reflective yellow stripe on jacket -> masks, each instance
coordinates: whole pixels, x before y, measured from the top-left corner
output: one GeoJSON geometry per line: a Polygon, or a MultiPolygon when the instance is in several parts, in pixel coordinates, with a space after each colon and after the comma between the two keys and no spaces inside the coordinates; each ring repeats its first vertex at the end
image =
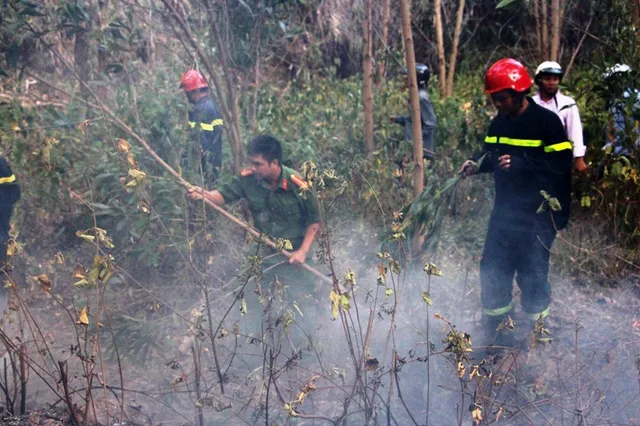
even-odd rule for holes
{"type": "MultiPolygon", "coordinates": [[[[200,124],[200,128],[205,131],[212,131],[216,128],[215,127],[223,125],[223,120],[221,119],[218,119],[214,120],[210,123],[198,123],[200,124]]],[[[195,128],[197,124],[196,122],[190,121],[189,120],[189,124],[191,128],[195,128]]]]}
{"type": "Polygon", "coordinates": [[[3,184],[12,183],[16,181],[16,179],[15,175],[10,175],[12,176],[4,177],[0,178],[0,184],[3,184]]]}
{"type": "Polygon", "coordinates": [[[556,152],[566,150],[572,150],[573,148],[572,144],[568,141],[564,141],[566,142],[563,142],[551,145],[545,147],[544,150],[547,153],[556,152]]]}
{"type": "Polygon", "coordinates": [[[509,145],[514,146],[522,147],[535,148],[543,146],[542,140],[515,139],[515,138],[502,137],[498,138],[494,136],[487,136],[485,139],[485,143],[496,143],[509,145]]]}

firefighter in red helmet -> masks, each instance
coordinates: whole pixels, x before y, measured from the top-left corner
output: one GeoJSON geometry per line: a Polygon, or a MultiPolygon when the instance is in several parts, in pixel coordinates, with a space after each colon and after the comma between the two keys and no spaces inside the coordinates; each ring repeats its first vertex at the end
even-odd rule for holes
{"type": "Polygon", "coordinates": [[[569,216],[572,157],[572,145],[568,139],[562,123],[556,114],[536,104],[528,95],[533,82],[524,66],[514,59],[502,59],[491,66],[485,75],[485,93],[490,95],[498,113],[489,126],[482,153],[462,165],[460,171],[465,177],[477,173],[493,172],[495,176],[495,202],[491,216],[480,269],[483,318],[486,332],[501,345],[513,340],[497,330],[501,324],[513,311],[512,287],[514,276],[521,290],[521,305],[526,316],[533,321],[548,316],[551,299],[551,288],[548,278],[550,248],[558,230],[566,227],[569,216]]]}
{"type": "Polygon", "coordinates": [[[201,155],[201,163],[206,185],[210,187],[216,179],[222,164],[222,133],[223,121],[219,109],[208,93],[208,85],[202,74],[198,70],[191,69],[184,73],[180,80],[180,88],[183,89],[192,108],[189,112],[189,125],[193,134],[193,139],[198,142],[197,146],[201,155]]]}

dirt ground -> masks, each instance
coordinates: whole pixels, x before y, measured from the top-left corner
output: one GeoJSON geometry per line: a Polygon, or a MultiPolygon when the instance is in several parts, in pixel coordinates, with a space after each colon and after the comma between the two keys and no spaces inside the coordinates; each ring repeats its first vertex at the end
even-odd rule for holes
{"type": "MultiPolygon", "coordinates": [[[[530,349],[529,331],[517,328],[522,319],[518,309],[514,316],[520,346],[491,359],[486,367],[504,380],[489,389],[488,380],[479,386],[473,379],[461,384],[451,354],[444,353],[445,322],[433,316],[438,313],[462,331],[477,337],[481,313],[476,260],[462,257],[456,247],[444,248],[435,260],[445,276],[431,278],[432,307],[427,308],[420,294],[428,288],[428,278],[423,272],[412,273],[392,285],[380,286],[377,280],[376,240],[370,235],[354,232],[338,242],[335,257],[336,270],[343,275],[349,267],[357,273],[356,302],[351,301],[352,326],[358,336],[367,322],[377,296],[371,334],[365,353],[379,362],[367,375],[371,386],[378,381],[380,401],[388,401],[393,425],[426,424],[433,425],[471,424],[470,407],[474,394],[490,394],[491,402],[482,406],[484,418],[506,425],[640,424],[640,302],[632,281],[611,289],[583,287],[561,276],[551,276],[554,294],[551,317],[546,324],[553,341],[530,349]],[[403,361],[392,392],[389,380],[393,353],[403,361]],[[391,309],[397,297],[395,324],[391,324],[391,309]],[[391,296],[383,291],[388,287],[396,289],[391,296]],[[430,344],[432,357],[425,357],[430,344]]],[[[237,305],[232,308],[218,335],[216,349],[224,376],[225,391],[222,395],[209,340],[194,338],[188,322],[197,320],[203,300],[199,291],[180,287],[164,290],[142,280],[137,284],[180,300],[171,306],[175,312],[160,309],[158,316],[149,314],[142,331],[132,326],[143,320],[131,314],[154,300],[131,280],[125,280],[127,297],[114,298],[107,292],[106,299],[123,303],[110,309],[120,322],[113,327],[119,347],[124,386],[120,385],[120,373],[112,339],[105,329],[100,333],[102,356],[95,356],[93,408],[104,424],[182,425],[196,423],[200,406],[205,425],[240,425],[262,423],[269,411],[269,424],[321,425],[340,415],[354,376],[352,356],[345,341],[343,323],[331,319],[329,288],[320,284],[309,302],[315,309],[299,308],[285,334],[282,326],[267,335],[270,347],[279,350],[269,365],[269,348],[247,336],[251,315],[242,316],[237,305]],[[295,409],[302,417],[289,417],[282,401],[294,401],[304,384],[312,382],[316,388],[295,409]],[[202,380],[197,398],[192,345],[198,353],[202,380]],[[123,422],[106,419],[107,410],[112,418],[120,418],[122,387],[125,391],[123,422]],[[277,389],[267,386],[270,370],[278,373],[277,389]]],[[[5,321],[5,333],[14,338],[22,335],[32,359],[55,373],[54,362],[42,353],[43,342],[47,342],[54,359],[66,361],[74,400],[80,402],[86,394],[83,364],[71,347],[78,344],[75,330],[85,330],[74,324],[53,297],[34,285],[19,289],[41,331],[37,333],[13,312],[5,321]]],[[[32,411],[55,403],[55,416],[37,410],[25,418],[5,418],[2,424],[66,424],[62,402],[34,371],[29,376],[27,405],[32,411]]],[[[216,285],[211,294],[215,318],[221,318],[233,301],[236,284],[216,285]]],[[[387,410],[377,402],[376,424],[387,424],[387,410]]],[[[346,424],[361,424],[363,414],[355,407],[346,424]]],[[[60,393],[59,377],[40,373],[60,393]]],[[[93,348],[95,329],[88,328],[89,349],[93,348]]]]}

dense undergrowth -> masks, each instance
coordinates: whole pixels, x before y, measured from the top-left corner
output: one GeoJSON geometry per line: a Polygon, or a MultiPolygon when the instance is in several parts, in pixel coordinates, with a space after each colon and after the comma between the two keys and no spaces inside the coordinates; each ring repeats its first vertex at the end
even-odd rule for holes
{"type": "MultiPolygon", "coordinates": [[[[222,323],[225,310],[210,309],[205,293],[221,298],[215,303],[234,307],[233,291],[241,280],[245,233],[184,197],[184,190],[133,141],[98,110],[91,110],[62,96],[60,106],[27,107],[18,101],[0,110],[3,146],[11,148],[10,157],[24,193],[14,216],[16,244],[13,280],[21,295],[20,308],[38,307],[45,317],[53,313],[60,342],[77,335],[78,370],[84,371],[73,385],[82,389],[85,382],[103,392],[98,379],[132,373],[127,388],[145,388],[138,369],[151,361],[165,363],[163,403],[183,413],[204,409],[211,418],[220,420],[233,403],[217,394],[222,382],[233,388],[246,372],[233,364],[238,347],[245,348],[242,321],[222,323]],[[230,360],[223,378],[208,351],[219,339],[217,357],[230,360]],[[88,308],[88,328],[81,314],[88,308]],[[206,386],[191,380],[210,380],[206,386]],[[103,317],[99,327],[93,321],[103,317]]],[[[397,213],[412,200],[410,173],[397,174],[397,164],[412,153],[410,144],[402,139],[403,131],[388,118],[406,112],[406,95],[398,78],[376,91],[376,151],[372,157],[365,156],[361,122],[361,83],[357,80],[317,79],[261,88],[258,98],[255,133],[271,133],[283,142],[287,161],[299,169],[305,161],[313,161],[318,170],[333,170],[345,183],[320,194],[326,206],[326,239],[318,250],[327,267],[327,247],[333,243],[340,284],[349,284],[349,270],[374,281],[377,264],[383,266],[383,283],[378,270],[375,302],[372,311],[395,328],[395,295],[425,287],[424,278],[410,278],[393,259],[377,252],[397,213]]],[[[562,248],[555,254],[555,275],[577,278],[586,286],[613,285],[637,275],[639,218],[637,163],[608,157],[597,148],[605,120],[597,105],[586,102],[589,85],[581,76],[570,92],[576,96],[584,116],[592,174],[576,178],[573,226],[563,234],[562,248]]],[[[153,73],[139,73],[133,81],[121,80],[106,100],[117,108],[113,111],[149,142],[159,155],[194,184],[202,181],[193,167],[180,161],[191,147],[186,132],[186,105],[175,85],[178,74],[173,68],[155,69],[153,73]]],[[[479,149],[493,111],[481,90],[479,73],[459,77],[457,94],[444,101],[433,95],[438,122],[436,137],[438,159],[427,167],[427,186],[437,191],[471,153],[479,149]]],[[[428,251],[425,258],[453,269],[444,271],[462,283],[475,273],[493,197],[490,176],[463,183],[446,194],[452,197],[440,214],[445,214],[440,249],[428,251]]],[[[369,366],[372,382],[359,390],[365,418],[382,383],[403,380],[395,361],[376,360],[361,341],[351,356],[367,358],[367,366],[382,362],[381,370],[369,366]]],[[[285,370],[292,401],[299,387],[306,393],[300,402],[288,402],[275,418],[283,419],[304,415],[296,410],[315,386],[310,370],[285,370]]],[[[464,351],[469,342],[444,318],[446,351],[458,370],[476,368],[464,351]]],[[[320,418],[339,418],[340,404],[326,396],[317,399],[320,418]]],[[[330,388],[347,375],[332,358],[333,370],[322,369],[326,387],[330,388]]],[[[342,300],[341,318],[354,329],[367,326],[367,316],[354,318],[342,300]]],[[[276,364],[289,365],[296,356],[269,353],[263,368],[276,369],[276,364]]],[[[486,372],[463,382],[463,388],[474,383],[480,394],[487,393],[486,372]]],[[[268,394],[253,405],[255,419],[269,412],[268,394]]],[[[412,366],[426,361],[414,348],[401,353],[412,366]]],[[[79,390],[74,398],[92,405],[101,397],[79,390]]],[[[121,389],[114,385],[111,411],[119,411],[121,389]]],[[[471,413],[477,419],[479,409],[492,410],[473,397],[471,413]]],[[[223,181],[230,178],[230,155],[227,151],[223,181]]],[[[430,337],[427,330],[428,355],[440,337],[430,337]]],[[[47,90],[36,85],[29,96],[41,97],[47,90]]],[[[47,341],[46,333],[32,331],[35,341],[47,341]]],[[[69,381],[61,363],[56,378],[69,381]]],[[[248,394],[237,391],[237,399],[252,397],[248,394]]],[[[36,328],[35,315],[25,321],[36,328]]],[[[327,297],[319,302],[328,308],[331,302],[327,297]]]]}

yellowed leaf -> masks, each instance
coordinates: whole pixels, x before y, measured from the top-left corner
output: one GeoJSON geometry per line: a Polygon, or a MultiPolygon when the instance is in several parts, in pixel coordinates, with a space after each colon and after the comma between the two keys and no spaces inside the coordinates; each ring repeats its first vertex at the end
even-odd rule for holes
{"type": "Polygon", "coordinates": [[[89,120],[85,120],[81,122],[77,127],[81,134],[84,135],[87,127],[88,127],[89,124],[89,120]]]}
{"type": "Polygon", "coordinates": [[[356,284],[356,276],[354,272],[349,269],[348,269],[344,277],[345,283],[345,284],[352,285],[352,286],[356,284]]]}
{"type": "Polygon", "coordinates": [[[52,285],[51,281],[47,275],[46,274],[42,274],[37,276],[33,276],[32,279],[33,279],[41,284],[43,289],[45,292],[49,292],[51,289],[52,285]]]}
{"type": "Polygon", "coordinates": [[[347,294],[341,294],[340,297],[340,304],[342,308],[342,309],[346,311],[350,309],[350,296],[347,294]]]}
{"type": "Polygon", "coordinates": [[[81,231],[77,231],[76,234],[79,237],[88,242],[93,243],[95,239],[95,236],[90,235],[86,234],[81,231]]]}
{"type": "Polygon", "coordinates": [[[133,168],[137,168],[137,165],[134,154],[130,152],[128,153],[127,154],[127,163],[133,168]]]}
{"type": "Polygon", "coordinates": [[[332,289],[330,293],[331,309],[333,320],[337,319],[339,311],[340,301],[340,297],[336,291],[332,289]]]}
{"type": "Polygon", "coordinates": [[[89,323],[89,321],[87,309],[86,307],[82,309],[80,313],[77,321],[76,324],[88,325],[89,323]]]}
{"type": "Polygon", "coordinates": [[[241,302],[240,311],[241,315],[245,315],[247,312],[247,304],[245,299],[243,298],[241,302]]]}
{"type": "Polygon", "coordinates": [[[471,407],[473,407],[472,412],[471,411],[472,418],[475,424],[479,424],[483,421],[482,409],[481,407],[475,404],[471,407]]]}
{"type": "Polygon", "coordinates": [[[393,295],[393,289],[389,288],[386,288],[385,291],[385,296],[389,296],[393,295]]]}
{"type": "Polygon", "coordinates": [[[432,300],[430,296],[430,293],[426,291],[425,291],[421,293],[421,297],[424,302],[428,305],[431,306],[432,304],[432,300]]]}
{"type": "Polygon", "coordinates": [[[458,375],[461,379],[463,377],[466,371],[466,367],[464,366],[462,362],[459,361],[457,365],[457,369],[458,375]]]}
{"type": "Polygon", "coordinates": [[[386,281],[386,274],[387,270],[382,264],[378,264],[378,274],[377,279],[378,285],[384,285],[386,281]]]}
{"type": "Polygon", "coordinates": [[[84,266],[80,264],[76,264],[73,270],[72,274],[72,278],[78,280],[80,280],[85,279],[86,269],[84,266]]]}
{"type": "Polygon", "coordinates": [[[13,239],[10,239],[7,243],[7,249],[6,253],[8,257],[14,256],[19,253],[21,248],[19,244],[13,239]]]}
{"type": "Polygon", "coordinates": [[[344,310],[350,310],[350,296],[347,294],[338,294],[335,290],[331,290],[330,295],[331,306],[332,316],[334,320],[338,317],[340,306],[344,310]]]}
{"type": "Polygon", "coordinates": [[[426,275],[432,275],[442,277],[443,275],[442,271],[435,265],[432,263],[426,263],[424,267],[424,271],[428,274],[426,275]]]}
{"type": "Polygon", "coordinates": [[[128,141],[127,141],[123,139],[118,139],[117,142],[117,148],[119,152],[124,153],[129,153],[131,147],[128,141]]]}

